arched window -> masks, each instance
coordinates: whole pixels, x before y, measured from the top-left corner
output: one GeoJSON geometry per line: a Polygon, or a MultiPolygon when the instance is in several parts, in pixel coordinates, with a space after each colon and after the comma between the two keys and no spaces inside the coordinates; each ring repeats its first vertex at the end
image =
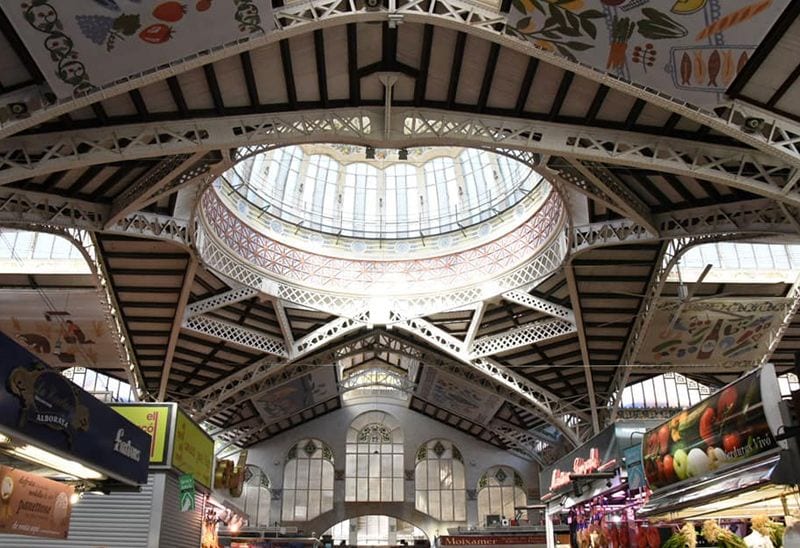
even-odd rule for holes
{"type": "Polygon", "coordinates": [[[284,470],[283,491],[283,519],[289,521],[299,521],[310,520],[323,513],[333,509],[334,464],[332,451],[326,444],[316,439],[302,439],[292,446],[288,453],[284,470]]]}
{"type": "Polygon", "coordinates": [[[510,519],[515,516],[515,507],[527,505],[527,497],[523,480],[516,471],[509,467],[503,466],[496,466],[488,469],[481,477],[478,484],[478,511],[479,523],[485,524],[487,515],[493,515],[504,516],[510,519]]]}
{"type": "Polygon", "coordinates": [[[351,425],[347,434],[346,453],[346,466],[345,501],[363,501],[400,502],[404,501],[403,478],[403,445],[402,432],[396,419],[384,413],[378,412],[370,412],[356,418],[351,425]]]}
{"type": "Polygon", "coordinates": [[[415,480],[416,484],[416,509],[439,520],[448,521],[466,521],[466,507],[465,474],[463,458],[458,448],[448,441],[442,440],[431,440],[420,447],[416,456],[415,480]]]}

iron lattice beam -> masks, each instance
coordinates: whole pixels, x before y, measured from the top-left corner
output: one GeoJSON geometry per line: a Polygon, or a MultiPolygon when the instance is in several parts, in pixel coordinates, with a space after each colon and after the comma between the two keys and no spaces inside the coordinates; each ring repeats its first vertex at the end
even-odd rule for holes
{"type": "MultiPolygon", "coordinates": [[[[272,20],[279,32],[270,32],[169,62],[168,67],[137,74],[74,98],[69,98],[33,111],[28,118],[8,121],[0,125],[0,139],[55,117],[146,85],[172,78],[179,73],[208,66],[217,61],[302,34],[333,26],[348,24],[354,29],[357,22],[390,22],[394,25],[403,21],[448,27],[488,40],[578,75],[669,111],[736,139],[747,145],[770,154],[795,167],[800,167],[800,153],[797,146],[795,123],[770,115],[770,121],[776,129],[752,133],[744,132],[740,124],[749,112],[739,103],[733,103],[729,114],[723,111],[720,116],[658,91],[595,68],[575,62],[539,47],[525,37],[518,34],[507,22],[508,15],[493,9],[480,7],[464,0],[412,0],[398,5],[397,0],[389,0],[383,10],[371,10],[338,0],[312,0],[302,3],[294,3],[277,9],[272,20]]],[[[360,100],[356,87],[354,100],[360,100]]]]}
{"type": "Polygon", "coordinates": [[[250,328],[214,318],[201,314],[184,319],[183,327],[201,334],[249,348],[284,358],[288,358],[288,352],[283,340],[250,328]]]}
{"type": "Polygon", "coordinates": [[[571,334],[576,332],[576,325],[572,322],[554,318],[546,320],[529,323],[498,334],[486,336],[475,340],[468,352],[470,359],[483,357],[534,344],[543,341],[571,334]]]}
{"type": "Polygon", "coordinates": [[[770,155],[750,149],[576,125],[454,113],[448,111],[394,107],[391,112],[391,128],[386,128],[386,114],[383,108],[371,107],[279,114],[265,114],[117,126],[10,138],[0,142],[0,184],[58,171],[102,163],[248,146],[254,143],[287,145],[324,140],[396,148],[444,144],[481,147],[519,148],[557,157],[657,170],[716,182],[794,205],[800,205],[800,192],[793,186],[800,170],[770,155]]]}

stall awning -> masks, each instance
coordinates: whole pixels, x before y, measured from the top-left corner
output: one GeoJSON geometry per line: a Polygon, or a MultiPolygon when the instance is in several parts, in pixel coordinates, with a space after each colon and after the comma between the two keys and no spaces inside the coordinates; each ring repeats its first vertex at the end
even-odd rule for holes
{"type": "Polygon", "coordinates": [[[783,514],[783,497],[797,498],[797,487],[774,484],[774,477],[780,466],[781,455],[778,453],[760,461],[732,469],[721,474],[653,497],[637,512],[639,516],[653,519],[680,520],[705,517],[733,517],[741,515],[751,515],[756,505],[760,511],[770,513],[768,509],[774,505],[783,514]]]}

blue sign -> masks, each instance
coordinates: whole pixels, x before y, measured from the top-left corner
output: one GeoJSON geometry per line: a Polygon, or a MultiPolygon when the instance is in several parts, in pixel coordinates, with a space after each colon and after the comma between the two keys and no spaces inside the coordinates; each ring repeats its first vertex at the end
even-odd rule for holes
{"type": "Polygon", "coordinates": [[[150,436],[142,430],[96,398],[47,366],[32,354],[0,332],[0,426],[12,436],[17,435],[54,453],[78,461],[115,479],[130,484],[146,484],[149,461],[150,436]]]}

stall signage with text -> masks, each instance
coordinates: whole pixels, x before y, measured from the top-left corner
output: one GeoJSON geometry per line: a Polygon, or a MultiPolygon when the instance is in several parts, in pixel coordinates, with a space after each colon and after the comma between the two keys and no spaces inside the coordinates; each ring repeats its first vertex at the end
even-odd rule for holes
{"type": "Polygon", "coordinates": [[[655,490],[689,479],[712,475],[718,470],[739,464],[778,447],[767,422],[763,407],[761,388],[761,369],[723,388],[712,396],[675,416],[646,433],[642,446],[642,459],[648,485],[655,490]]]}
{"type": "Polygon", "coordinates": [[[179,410],[177,417],[172,463],[173,467],[187,474],[192,474],[196,481],[207,488],[212,488],[212,471],[214,460],[214,441],[200,427],[179,410]]]}
{"type": "Polygon", "coordinates": [[[11,437],[17,435],[29,442],[68,458],[74,459],[108,474],[121,481],[132,484],[145,484],[147,479],[149,436],[98,399],[47,366],[32,354],[0,332],[0,408],[0,423],[11,437]]]}
{"type": "Polygon", "coordinates": [[[171,434],[171,418],[175,404],[140,404],[111,405],[113,409],[146,432],[151,435],[150,454],[150,467],[168,464],[167,454],[168,444],[171,434]]]}
{"type": "Polygon", "coordinates": [[[615,428],[613,425],[585,444],[559,460],[552,466],[544,469],[540,478],[542,489],[552,492],[571,483],[570,474],[583,475],[613,469],[618,461],[618,454],[615,428]]]}
{"type": "Polygon", "coordinates": [[[543,535],[526,535],[488,536],[444,536],[440,537],[440,544],[443,546],[467,546],[500,545],[523,545],[544,544],[547,538],[543,535]]]}
{"type": "Polygon", "coordinates": [[[0,466],[0,533],[67,539],[71,513],[70,497],[74,490],[72,486],[64,484],[39,476],[4,466],[0,466]]]}

